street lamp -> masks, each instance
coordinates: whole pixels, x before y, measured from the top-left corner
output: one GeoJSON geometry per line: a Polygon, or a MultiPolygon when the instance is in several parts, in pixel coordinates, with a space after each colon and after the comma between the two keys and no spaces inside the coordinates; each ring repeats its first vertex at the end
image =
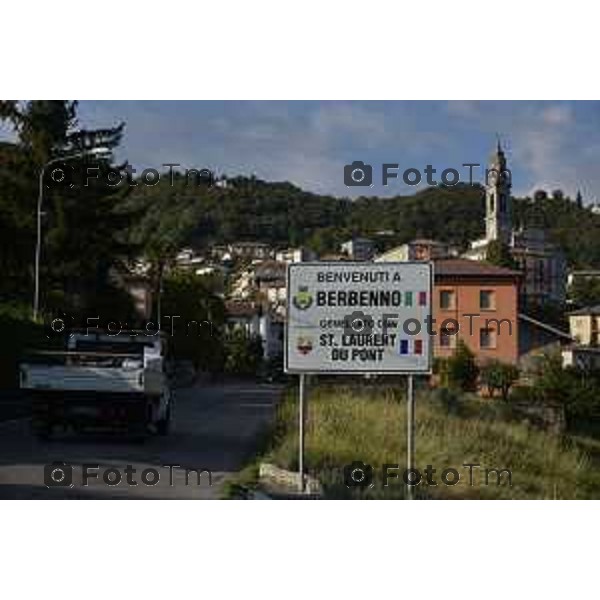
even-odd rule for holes
{"type": "Polygon", "coordinates": [[[104,147],[98,147],[72,154],[51,159],[42,166],[39,177],[39,187],[37,209],[37,234],[35,254],[35,275],[33,307],[33,320],[36,322],[39,310],[39,279],[41,246],[41,222],[43,198],[43,181],[45,172],[48,167],[54,164],[86,156],[95,156],[108,154],[110,150],[104,147]]]}

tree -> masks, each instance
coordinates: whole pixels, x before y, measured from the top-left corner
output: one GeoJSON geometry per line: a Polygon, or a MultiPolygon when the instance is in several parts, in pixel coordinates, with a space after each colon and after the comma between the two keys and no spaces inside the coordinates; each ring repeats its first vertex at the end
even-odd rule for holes
{"type": "Polygon", "coordinates": [[[164,279],[164,290],[161,311],[162,316],[161,321],[162,328],[170,335],[170,345],[174,358],[191,360],[196,368],[216,373],[222,369],[224,360],[223,341],[223,331],[225,312],[223,301],[213,293],[204,278],[185,272],[170,272],[164,279]]]}
{"type": "Polygon", "coordinates": [[[486,386],[491,397],[498,391],[504,401],[508,400],[510,389],[519,377],[520,373],[519,369],[514,365],[505,363],[495,360],[489,362],[481,368],[480,376],[482,384],[486,386]]]}
{"type": "Polygon", "coordinates": [[[571,427],[576,421],[583,420],[588,422],[600,420],[600,398],[597,391],[600,385],[600,372],[596,370],[589,370],[576,367],[563,368],[560,354],[551,354],[542,357],[535,378],[534,385],[535,395],[539,401],[549,404],[560,405],[564,407],[567,422],[571,427]]]}
{"type": "MultiPolygon", "coordinates": [[[[111,156],[93,162],[88,158],[75,158],[63,164],[56,164],[45,174],[43,204],[44,209],[42,255],[40,275],[42,308],[91,314],[104,299],[113,295],[114,287],[110,277],[111,270],[131,251],[126,232],[133,215],[124,209],[122,198],[128,191],[124,185],[117,190],[109,185],[108,172],[121,171],[122,167],[112,165],[111,156]],[[65,176],[64,183],[58,183],[52,179],[52,171],[59,167],[65,176]],[[99,176],[87,181],[87,167],[99,176]]],[[[83,130],[77,128],[76,111],[78,103],[66,101],[32,101],[23,103],[6,101],[0,104],[0,119],[10,122],[17,133],[17,142],[0,145],[0,229],[13,243],[3,245],[0,262],[6,269],[0,285],[0,294],[4,297],[28,298],[32,287],[32,259],[36,236],[36,209],[38,194],[38,176],[48,160],[64,155],[73,155],[100,144],[110,151],[119,145],[124,125],[102,130],[83,130]]],[[[105,316],[117,319],[120,315],[110,314],[105,316]]]]}
{"type": "Polygon", "coordinates": [[[237,329],[232,332],[227,334],[225,340],[225,350],[226,358],[225,369],[227,373],[232,374],[246,376],[252,376],[256,375],[262,362],[263,356],[263,345],[260,336],[247,334],[241,330],[237,329]]]}
{"type": "Polygon", "coordinates": [[[440,372],[442,385],[451,389],[466,391],[471,391],[475,389],[479,372],[473,353],[461,339],[452,356],[445,360],[440,366],[440,372]]]}
{"type": "Polygon", "coordinates": [[[508,245],[498,240],[493,240],[488,243],[486,254],[486,260],[492,264],[498,266],[516,270],[519,267],[513,258],[508,245]]]}
{"type": "Polygon", "coordinates": [[[583,278],[575,278],[569,292],[570,297],[574,304],[580,307],[592,306],[600,304],[600,282],[599,280],[583,278]]]}
{"type": "Polygon", "coordinates": [[[0,101],[0,119],[9,121],[17,132],[20,146],[28,153],[28,157],[36,164],[40,165],[47,161],[51,156],[55,155],[68,146],[69,140],[76,122],[77,102],[59,101],[33,101],[26,103],[20,103],[16,101],[0,101]]]}

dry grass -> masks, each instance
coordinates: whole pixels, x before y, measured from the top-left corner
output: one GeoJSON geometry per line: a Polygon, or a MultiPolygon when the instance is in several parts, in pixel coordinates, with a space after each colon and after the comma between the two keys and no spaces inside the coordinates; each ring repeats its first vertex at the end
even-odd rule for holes
{"type": "MultiPolygon", "coordinates": [[[[422,473],[428,464],[437,470],[434,476],[438,486],[420,484],[417,488],[417,496],[423,498],[515,498],[538,499],[600,497],[600,470],[581,449],[581,443],[576,448],[569,438],[553,435],[510,420],[503,410],[494,410],[500,401],[464,398],[456,414],[449,414],[445,408],[434,401],[429,393],[423,392],[417,396],[416,425],[416,466],[422,473]],[[495,476],[490,474],[489,485],[484,484],[484,469],[511,469],[512,485],[497,485],[495,476]],[[462,477],[454,487],[442,484],[440,475],[445,468],[456,468],[462,477]],[[482,468],[473,470],[473,486],[469,481],[469,470],[462,464],[478,463],[482,468]]],[[[406,407],[402,393],[396,388],[357,388],[330,386],[311,390],[308,403],[308,411],[305,461],[309,472],[323,482],[328,497],[343,498],[404,498],[406,487],[394,479],[387,488],[382,485],[382,464],[398,462],[400,478],[406,463],[406,407]],[[371,464],[374,469],[374,485],[365,489],[348,489],[343,481],[342,467],[356,460],[371,464]]],[[[297,397],[290,393],[280,407],[273,446],[266,458],[285,468],[297,470],[297,397]]]]}

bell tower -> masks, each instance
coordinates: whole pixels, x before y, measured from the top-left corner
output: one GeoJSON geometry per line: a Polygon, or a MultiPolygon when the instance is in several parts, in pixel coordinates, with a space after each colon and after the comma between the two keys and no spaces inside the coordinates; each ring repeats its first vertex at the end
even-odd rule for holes
{"type": "Polygon", "coordinates": [[[512,229],[512,207],[510,189],[511,191],[511,172],[507,168],[506,158],[498,138],[496,149],[490,159],[490,164],[486,174],[485,194],[486,198],[486,241],[499,240],[506,244],[510,244],[512,229]]]}

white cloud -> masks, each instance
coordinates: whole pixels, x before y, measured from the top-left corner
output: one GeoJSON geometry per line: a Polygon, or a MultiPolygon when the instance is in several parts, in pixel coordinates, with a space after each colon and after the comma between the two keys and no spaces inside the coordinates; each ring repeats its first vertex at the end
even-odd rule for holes
{"type": "Polygon", "coordinates": [[[559,126],[571,123],[572,119],[572,113],[570,107],[565,104],[554,104],[544,109],[541,114],[542,121],[549,125],[557,125],[559,126]]]}
{"type": "Polygon", "coordinates": [[[316,102],[180,103],[82,103],[87,124],[106,126],[124,118],[127,122],[124,141],[124,154],[140,167],[155,166],[167,161],[178,162],[187,167],[207,166],[229,174],[252,173],[265,179],[288,180],[308,190],[344,195],[363,193],[398,194],[399,188],[348,189],[343,184],[343,165],[352,160],[379,163],[388,161],[421,168],[430,162],[440,169],[464,162],[485,162],[498,132],[507,151],[515,182],[514,194],[522,195],[540,187],[550,190],[560,188],[572,196],[580,187],[587,201],[600,191],[600,171],[597,167],[600,144],[600,131],[597,126],[590,127],[585,115],[597,105],[560,102],[522,102],[455,101],[451,102],[316,102]]]}
{"type": "Polygon", "coordinates": [[[447,106],[448,113],[451,115],[468,118],[476,118],[480,116],[480,112],[481,102],[474,100],[457,100],[455,101],[448,101],[447,106]]]}

